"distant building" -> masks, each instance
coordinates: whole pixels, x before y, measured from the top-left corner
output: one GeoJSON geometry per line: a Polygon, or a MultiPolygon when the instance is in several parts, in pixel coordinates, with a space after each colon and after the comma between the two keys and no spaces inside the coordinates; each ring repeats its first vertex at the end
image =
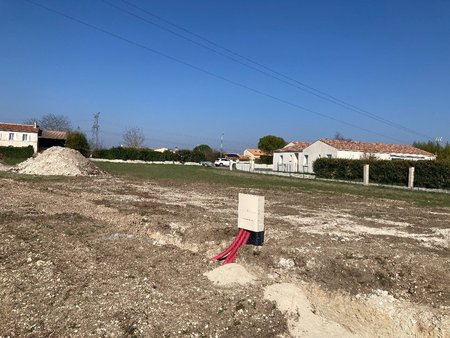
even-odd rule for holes
{"type": "Polygon", "coordinates": [[[226,158],[234,160],[237,160],[241,158],[241,155],[237,153],[226,153],[225,156],[226,158]]]}
{"type": "Polygon", "coordinates": [[[40,130],[38,140],[38,147],[39,151],[55,146],[59,146],[64,147],[66,142],[67,134],[66,132],[62,131],[44,130],[40,130]]]}
{"type": "Polygon", "coordinates": [[[0,123],[0,146],[5,146],[22,147],[33,146],[34,152],[54,146],[64,146],[66,139],[66,132],[59,131],[43,130],[35,123],[30,125],[26,124],[0,123]]]}
{"type": "Polygon", "coordinates": [[[390,144],[367,142],[363,142],[348,140],[324,139],[320,139],[312,143],[298,141],[294,141],[290,143],[283,148],[275,151],[273,161],[273,171],[291,172],[313,173],[313,163],[319,158],[363,159],[396,160],[435,160],[436,156],[433,154],[409,145],[390,144]]]}
{"type": "Polygon", "coordinates": [[[170,148],[161,147],[163,148],[152,149],[156,152],[158,152],[163,153],[170,150],[168,149],[170,148]]]}
{"type": "Polygon", "coordinates": [[[267,155],[264,151],[257,149],[245,149],[243,155],[245,157],[251,160],[260,159],[260,156],[263,155],[267,155]]]}
{"type": "Polygon", "coordinates": [[[303,149],[303,155],[302,172],[313,172],[313,164],[316,159],[321,158],[361,159],[397,160],[435,160],[436,156],[433,154],[410,145],[389,144],[381,143],[363,142],[347,140],[325,139],[320,139],[303,149]]]}
{"type": "Polygon", "coordinates": [[[299,141],[292,141],[282,148],[273,152],[273,171],[292,172],[298,172],[302,171],[303,159],[303,150],[311,144],[309,142],[299,141]]]}
{"type": "Polygon", "coordinates": [[[0,123],[0,146],[5,146],[22,147],[33,146],[34,152],[38,152],[38,143],[39,129],[36,123],[32,125],[19,124],[5,123],[0,123]]]}

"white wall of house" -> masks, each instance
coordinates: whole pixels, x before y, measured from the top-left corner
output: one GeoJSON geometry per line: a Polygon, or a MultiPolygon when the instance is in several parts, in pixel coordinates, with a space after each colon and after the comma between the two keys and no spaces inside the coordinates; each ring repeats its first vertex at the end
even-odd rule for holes
{"type": "Polygon", "coordinates": [[[369,153],[358,151],[347,151],[337,150],[337,158],[348,159],[361,159],[372,158],[380,160],[435,160],[435,156],[430,156],[414,154],[392,153],[369,153]]]}
{"type": "Polygon", "coordinates": [[[297,172],[301,171],[303,160],[303,152],[275,152],[273,155],[273,171],[292,172],[297,172]]]}
{"type": "Polygon", "coordinates": [[[390,158],[388,159],[393,160],[411,160],[415,161],[420,160],[436,160],[436,156],[435,155],[431,156],[422,155],[412,154],[404,154],[390,153],[392,154],[388,154],[390,158]]]}
{"type": "Polygon", "coordinates": [[[38,133],[20,132],[0,131],[0,146],[7,146],[22,147],[33,146],[34,152],[37,152],[38,140],[38,133]]]}
{"type": "MultiPolygon", "coordinates": [[[[306,147],[303,151],[303,159],[302,168],[301,172],[313,173],[313,164],[316,159],[325,157],[334,158],[338,157],[338,153],[337,149],[321,141],[317,141],[306,147]]],[[[352,154],[348,154],[348,156],[352,156],[352,154]]]]}
{"type": "Polygon", "coordinates": [[[435,160],[436,156],[430,156],[414,154],[392,153],[369,153],[361,151],[339,150],[319,140],[315,142],[303,150],[303,170],[299,170],[302,172],[306,172],[313,173],[313,162],[319,158],[325,158],[330,157],[330,158],[353,159],[358,159],[373,158],[381,160],[435,160]]]}

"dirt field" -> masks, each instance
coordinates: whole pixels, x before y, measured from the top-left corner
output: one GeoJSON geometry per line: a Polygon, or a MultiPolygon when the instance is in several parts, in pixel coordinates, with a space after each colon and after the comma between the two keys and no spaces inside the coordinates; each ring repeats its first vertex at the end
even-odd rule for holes
{"type": "Polygon", "coordinates": [[[0,178],[0,337],[23,337],[87,337],[250,337],[329,336],[341,331],[341,336],[384,337],[450,337],[450,207],[425,207],[402,201],[365,198],[349,194],[318,192],[302,192],[297,189],[245,189],[209,183],[194,183],[175,180],[140,180],[114,177],[98,178],[84,177],[28,180],[13,175],[0,178]],[[264,195],[266,199],[266,241],[263,247],[247,246],[240,250],[236,262],[255,278],[249,284],[222,286],[215,284],[204,275],[221,265],[208,259],[230,244],[237,231],[237,198],[239,192],[264,195]],[[307,311],[294,302],[301,293],[309,303],[307,311]],[[307,325],[313,320],[318,320],[315,329],[307,325]],[[331,327],[339,327],[339,331],[326,331],[331,327]]]}

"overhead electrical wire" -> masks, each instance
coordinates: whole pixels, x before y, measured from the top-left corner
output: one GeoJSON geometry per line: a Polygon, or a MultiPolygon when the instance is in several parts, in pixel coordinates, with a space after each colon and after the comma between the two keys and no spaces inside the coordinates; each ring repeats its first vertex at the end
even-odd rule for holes
{"type": "Polygon", "coordinates": [[[299,109],[322,117],[369,133],[400,142],[402,141],[393,137],[376,132],[353,124],[339,119],[321,112],[313,110],[303,106],[251,87],[244,84],[225,77],[192,64],[137,42],[84,21],[39,3],[32,0],[22,0],[24,1],[44,9],[48,11],[85,26],[135,46],[178,63],[186,66],[203,73],[239,87],[243,88],[260,95],[299,109]]]}
{"type": "Polygon", "coordinates": [[[239,64],[305,92],[324,100],[335,104],[349,110],[389,126],[417,136],[423,137],[428,139],[432,139],[432,137],[419,132],[398,123],[389,120],[366,110],[304,83],[288,75],[284,74],[230,49],[192,31],[174,23],[139,6],[127,0],[119,0],[122,2],[151,16],[169,25],[193,36],[213,46],[221,49],[233,55],[231,56],[200,42],[194,40],[173,30],[163,26],[157,23],[120,7],[107,0],[99,0],[110,6],[129,15],[146,22],[162,30],[164,30],[176,36],[224,57],[239,64]],[[248,62],[263,69],[261,69],[243,62],[235,57],[240,58],[248,62]]]}

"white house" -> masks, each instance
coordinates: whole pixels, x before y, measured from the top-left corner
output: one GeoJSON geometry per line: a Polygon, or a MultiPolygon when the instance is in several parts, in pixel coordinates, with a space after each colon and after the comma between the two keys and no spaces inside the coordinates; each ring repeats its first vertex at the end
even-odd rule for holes
{"type": "Polygon", "coordinates": [[[362,142],[346,140],[326,139],[320,139],[311,144],[303,150],[303,159],[302,172],[313,172],[313,164],[316,159],[321,158],[361,159],[370,158],[384,160],[435,160],[436,156],[433,154],[409,145],[389,144],[380,143],[362,142]]]}
{"type": "Polygon", "coordinates": [[[298,141],[294,141],[289,143],[284,147],[278,150],[274,151],[273,156],[273,171],[292,172],[302,172],[302,166],[304,161],[303,156],[303,150],[311,144],[308,142],[298,141]]]}
{"type": "Polygon", "coordinates": [[[245,157],[247,157],[252,160],[259,159],[261,155],[267,155],[264,151],[257,149],[252,149],[248,148],[250,149],[245,149],[243,155],[245,157]]]}
{"type": "Polygon", "coordinates": [[[36,124],[32,125],[18,124],[4,123],[0,123],[0,146],[7,146],[22,147],[33,146],[34,152],[37,152],[38,148],[39,129],[36,124]]]}

